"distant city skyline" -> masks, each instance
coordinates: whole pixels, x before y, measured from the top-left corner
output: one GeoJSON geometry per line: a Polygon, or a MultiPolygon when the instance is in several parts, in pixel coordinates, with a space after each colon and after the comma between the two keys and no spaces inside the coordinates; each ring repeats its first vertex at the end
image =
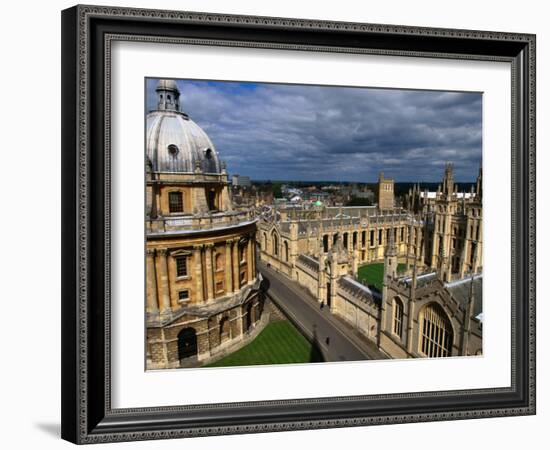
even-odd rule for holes
{"type": "MultiPolygon", "coordinates": [[[[477,177],[482,157],[482,93],[317,86],[259,83],[176,80],[181,93],[180,102],[183,111],[208,133],[221,157],[227,164],[229,173],[249,177],[254,181],[313,181],[374,183],[380,171],[397,182],[439,182],[445,163],[453,162],[456,182],[473,182],[477,177]]],[[[146,84],[146,112],[156,108],[155,88],[158,80],[150,78],[146,84]]]]}

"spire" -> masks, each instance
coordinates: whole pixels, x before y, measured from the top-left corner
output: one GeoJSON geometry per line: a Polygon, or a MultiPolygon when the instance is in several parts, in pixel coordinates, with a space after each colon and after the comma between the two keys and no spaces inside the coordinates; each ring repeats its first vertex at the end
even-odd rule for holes
{"type": "Polygon", "coordinates": [[[482,168],[480,165],[479,172],[476,182],[476,200],[478,201],[481,199],[482,195],[482,168]]]}
{"type": "Polygon", "coordinates": [[[442,234],[440,237],[440,241],[439,262],[439,277],[443,282],[445,274],[446,258],[444,243],[443,241],[444,237],[442,234]]]}
{"type": "Polygon", "coordinates": [[[179,101],[180,93],[179,88],[174,80],[165,80],[163,79],[159,81],[155,90],[157,94],[157,110],[164,110],[180,112],[180,107],[179,101]]]}
{"type": "Polygon", "coordinates": [[[445,167],[445,173],[443,183],[443,192],[446,196],[451,197],[455,189],[454,184],[454,182],[453,167],[451,163],[447,163],[445,167]]]}

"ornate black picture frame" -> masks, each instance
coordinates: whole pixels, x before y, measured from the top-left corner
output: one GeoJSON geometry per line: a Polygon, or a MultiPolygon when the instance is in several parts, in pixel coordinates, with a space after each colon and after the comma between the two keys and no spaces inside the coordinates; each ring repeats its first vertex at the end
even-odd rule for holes
{"type": "Polygon", "coordinates": [[[525,34],[320,21],[89,6],[76,6],[62,12],[62,417],[62,438],[79,444],[90,443],[260,432],[535,414],[535,35],[525,34]],[[501,388],[284,400],[184,406],[113,409],[111,405],[110,300],[110,181],[110,48],[116,40],[227,46],[355,53],[510,62],[512,69],[512,193],[512,285],[511,387],[501,388]]]}

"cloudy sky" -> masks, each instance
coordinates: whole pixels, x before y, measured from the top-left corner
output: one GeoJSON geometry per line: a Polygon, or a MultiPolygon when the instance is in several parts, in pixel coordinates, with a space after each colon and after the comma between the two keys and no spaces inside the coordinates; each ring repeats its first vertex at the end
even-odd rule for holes
{"type": "MultiPolygon", "coordinates": [[[[428,182],[441,180],[445,162],[453,162],[455,169],[455,181],[475,181],[481,161],[482,120],[482,96],[478,93],[470,93],[270,84],[179,80],[181,109],[207,132],[231,174],[248,175],[255,180],[316,180],[374,182],[380,171],[397,181],[421,181],[428,182]]],[[[148,79],[146,84],[147,106],[148,111],[156,108],[155,79],[148,79]]]]}

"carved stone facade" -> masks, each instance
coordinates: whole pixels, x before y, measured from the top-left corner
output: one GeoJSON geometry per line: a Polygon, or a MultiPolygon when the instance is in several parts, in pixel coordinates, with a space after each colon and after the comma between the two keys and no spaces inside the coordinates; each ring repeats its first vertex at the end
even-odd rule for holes
{"type": "Polygon", "coordinates": [[[158,107],[148,115],[146,173],[146,272],[147,368],[152,369],[185,367],[202,365],[244,344],[249,336],[265,324],[263,299],[260,293],[257,273],[255,240],[256,224],[252,211],[235,209],[231,202],[227,172],[208,136],[186,114],[179,111],[180,93],[176,83],[170,80],[161,80],[157,87],[158,107]]]}
{"type": "Polygon", "coordinates": [[[447,166],[442,187],[436,194],[416,202],[423,207],[384,210],[370,207],[351,207],[282,211],[274,210],[260,222],[257,237],[261,251],[261,259],[309,290],[312,295],[374,342],[382,353],[393,358],[473,355],[482,353],[481,275],[482,267],[482,236],[481,173],[476,188],[469,196],[458,196],[452,176],[452,166],[447,166]],[[384,261],[383,290],[379,292],[357,280],[358,265],[384,261]],[[405,273],[398,274],[398,263],[405,264],[405,273]]]}

